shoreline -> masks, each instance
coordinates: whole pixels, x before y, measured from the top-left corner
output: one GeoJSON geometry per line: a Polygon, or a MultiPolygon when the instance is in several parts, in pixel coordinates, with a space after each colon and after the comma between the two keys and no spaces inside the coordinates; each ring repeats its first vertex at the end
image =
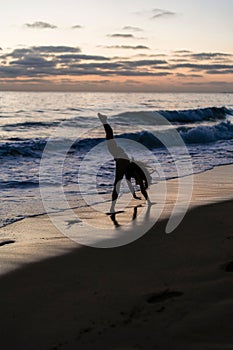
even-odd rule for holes
{"type": "MultiPolygon", "coordinates": [[[[8,223],[7,223],[0,227],[0,230],[6,228],[11,225],[15,224],[21,221],[43,216],[48,214],[46,212],[42,212],[40,213],[33,214],[31,215],[23,216],[17,219],[12,219],[14,220],[8,223]]],[[[201,171],[195,173],[182,176],[180,179],[189,177],[190,176],[194,176],[210,172],[217,168],[222,168],[232,166],[233,168],[233,163],[228,163],[230,164],[225,164],[221,165],[221,164],[214,166],[212,168],[201,171]]],[[[161,181],[161,182],[176,181],[180,178],[177,177],[173,177],[162,180],[161,181]]],[[[71,207],[71,209],[80,209],[79,205],[74,207],[71,207]]],[[[110,199],[105,202],[111,202],[111,200],[110,199]]],[[[62,209],[57,211],[58,212],[62,211],[62,209]]],[[[68,209],[64,209],[65,212],[68,209]]],[[[233,195],[232,193],[232,197],[233,199],[233,195]]],[[[211,201],[208,203],[212,203],[211,201]]],[[[154,186],[154,184],[151,185],[154,186]]],[[[224,197],[223,200],[224,202],[224,197]]]]}
{"type": "MultiPolygon", "coordinates": [[[[51,256],[61,255],[76,248],[82,248],[83,246],[71,240],[60,232],[53,224],[47,214],[39,214],[41,215],[26,218],[6,226],[0,229],[0,246],[1,256],[0,267],[1,275],[32,262],[45,259],[51,256]]],[[[232,179],[233,165],[219,166],[203,173],[193,174],[193,190],[192,197],[188,211],[193,208],[212,203],[222,202],[233,199],[233,183],[232,179]]],[[[165,203],[163,203],[163,194],[156,183],[153,187],[156,197],[157,203],[155,207],[161,214],[156,225],[162,220],[166,219],[170,216],[177,198],[177,179],[167,180],[167,197],[165,203]]],[[[112,229],[113,224],[104,213],[94,212],[88,208],[76,209],[80,218],[82,219],[80,224],[77,219],[76,227],[84,236],[87,231],[86,223],[97,227],[105,225],[107,229],[112,229]]],[[[128,216],[132,214],[132,209],[130,213],[126,212],[122,218],[123,222],[132,220],[128,216]]],[[[189,186],[189,175],[185,178],[180,178],[185,180],[185,186],[189,186]]],[[[135,228],[135,223],[139,225],[142,220],[139,215],[139,220],[134,222],[133,231],[135,228]]],[[[181,197],[180,205],[182,206],[184,201],[181,197]]],[[[146,210],[143,204],[143,208],[138,210],[146,210]]],[[[135,201],[133,205],[138,205],[135,201]]],[[[67,216],[65,212],[63,216],[67,216]]]]}

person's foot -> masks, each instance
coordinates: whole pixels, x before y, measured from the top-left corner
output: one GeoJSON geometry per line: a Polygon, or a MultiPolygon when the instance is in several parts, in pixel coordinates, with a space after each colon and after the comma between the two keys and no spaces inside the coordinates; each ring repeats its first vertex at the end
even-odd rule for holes
{"type": "Polygon", "coordinates": [[[106,124],[107,122],[107,116],[100,113],[97,114],[99,118],[102,123],[102,124],[106,124]]]}

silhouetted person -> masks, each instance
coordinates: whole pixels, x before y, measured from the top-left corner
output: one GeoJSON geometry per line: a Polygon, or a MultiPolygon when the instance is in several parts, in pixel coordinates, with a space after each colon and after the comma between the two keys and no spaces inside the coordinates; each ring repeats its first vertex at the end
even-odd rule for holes
{"type": "Polygon", "coordinates": [[[106,135],[107,145],[109,151],[112,155],[116,163],[115,177],[114,186],[112,194],[112,203],[111,207],[110,212],[115,212],[115,206],[116,202],[119,193],[121,181],[125,175],[127,182],[128,186],[132,194],[135,199],[142,199],[136,195],[134,188],[131,182],[131,179],[134,178],[136,183],[140,186],[140,190],[142,194],[149,204],[151,204],[150,200],[146,191],[148,187],[148,181],[147,177],[141,167],[133,161],[130,161],[129,157],[122,148],[118,146],[114,138],[113,131],[111,127],[107,121],[107,116],[98,113],[98,116],[104,127],[106,135]]]}

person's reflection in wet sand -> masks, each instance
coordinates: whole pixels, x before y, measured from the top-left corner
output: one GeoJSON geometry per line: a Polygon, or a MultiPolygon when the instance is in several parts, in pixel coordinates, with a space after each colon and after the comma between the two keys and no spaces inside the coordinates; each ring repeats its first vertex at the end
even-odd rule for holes
{"type": "MultiPolygon", "coordinates": [[[[122,226],[117,220],[116,215],[117,217],[117,213],[112,213],[110,216],[110,218],[115,226],[116,228],[122,226]]],[[[137,217],[138,213],[138,208],[142,207],[141,203],[140,205],[138,205],[134,206],[133,213],[131,220],[134,222],[137,217]]],[[[148,206],[145,215],[144,213],[144,217],[143,221],[144,221],[148,220],[150,212],[151,206],[152,205],[148,206]]],[[[154,202],[153,204],[155,204],[154,202]]],[[[135,221],[134,223],[136,223],[135,221]]]]}
{"type": "Polygon", "coordinates": [[[110,216],[111,219],[115,226],[116,227],[120,227],[121,226],[116,219],[116,213],[112,213],[110,216]]]}

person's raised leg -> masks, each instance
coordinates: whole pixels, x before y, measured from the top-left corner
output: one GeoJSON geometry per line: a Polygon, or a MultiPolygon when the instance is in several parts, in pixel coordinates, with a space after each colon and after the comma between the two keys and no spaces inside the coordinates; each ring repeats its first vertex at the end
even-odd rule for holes
{"type": "Polygon", "coordinates": [[[114,138],[113,131],[111,127],[107,121],[107,116],[102,114],[98,113],[98,116],[101,122],[102,123],[105,130],[106,138],[108,140],[110,140],[114,138]]]}
{"type": "Polygon", "coordinates": [[[100,120],[103,125],[106,124],[107,124],[107,116],[100,113],[97,114],[100,120]]]}
{"type": "Polygon", "coordinates": [[[108,123],[107,120],[107,116],[102,114],[98,113],[98,116],[100,120],[103,125],[105,132],[106,136],[107,144],[108,149],[112,156],[115,158],[117,157],[117,145],[115,141],[113,131],[111,127],[108,123]]]}

